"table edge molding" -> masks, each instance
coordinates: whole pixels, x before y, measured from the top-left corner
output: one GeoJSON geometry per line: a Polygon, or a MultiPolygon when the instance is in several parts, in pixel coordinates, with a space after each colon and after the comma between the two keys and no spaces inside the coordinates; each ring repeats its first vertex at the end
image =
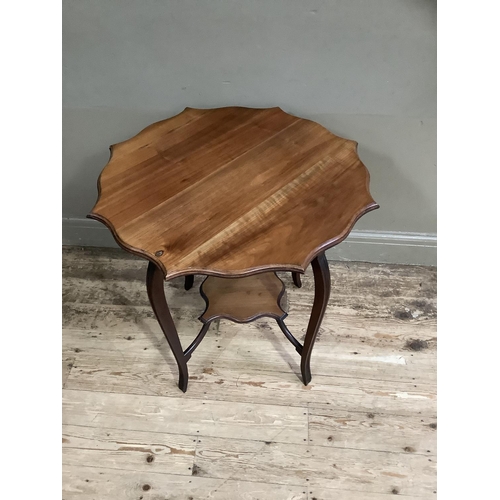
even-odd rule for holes
{"type": "Polygon", "coordinates": [[[163,262],[145,250],[132,246],[121,239],[111,221],[104,216],[93,211],[98,205],[101,198],[101,176],[113,159],[114,150],[122,144],[140,135],[147,130],[161,123],[175,118],[187,110],[208,111],[219,108],[197,108],[187,107],[179,113],[169,118],[152,123],[130,138],[125,141],[119,142],[109,146],[110,155],[97,180],[97,186],[98,194],[97,199],[91,212],[86,217],[97,221],[105,225],[110,231],[117,244],[124,250],[148,260],[160,268],[164,275],[165,281],[178,277],[196,274],[219,277],[244,277],[266,272],[298,272],[303,274],[312,261],[320,254],[344,241],[350,233],[356,223],[363,215],[380,207],[378,203],[374,201],[371,195],[369,186],[370,182],[370,174],[366,166],[359,158],[358,149],[358,142],[338,136],[317,122],[288,113],[278,106],[267,108],[248,108],[244,106],[227,106],[227,108],[233,107],[251,109],[278,109],[284,113],[302,120],[310,122],[322,128],[332,135],[353,143],[355,151],[361,164],[364,168],[366,193],[371,200],[354,215],[341,233],[323,242],[308,253],[302,264],[269,264],[229,271],[211,268],[187,268],[169,273],[163,262]]]}
{"type": "Polygon", "coordinates": [[[153,255],[141,249],[132,246],[124,242],[117,233],[112,223],[103,216],[99,214],[92,212],[87,215],[87,218],[96,220],[104,224],[111,232],[117,244],[123,249],[140,257],[144,258],[158,266],[163,272],[166,281],[179,277],[196,274],[209,276],[222,277],[243,277],[266,272],[295,272],[304,273],[309,265],[315,257],[345,240],[358,220],[364,215],[369,212],[378,209],[379,205],[373,200],[356,214],[355,214],[343,232],[314,248],[306,257],[301,265],[287,264],[269,264],[237,270],[230,271],[226,271],[210,268],[188,268],[170,273],[162,262],[153,255]]]}

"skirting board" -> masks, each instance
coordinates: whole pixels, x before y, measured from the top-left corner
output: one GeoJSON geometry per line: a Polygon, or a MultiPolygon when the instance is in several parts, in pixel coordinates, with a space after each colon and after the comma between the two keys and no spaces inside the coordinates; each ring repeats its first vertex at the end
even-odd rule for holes
{"type": "MultiPolygon", "coordinates": [[[[337,261],[360,261],[376,263],[388,263],[433,266],[437,266],[437,234],[401,232],[353,230],[347,239],[326,252],[328,260],[337,261]]],[[[87,219],[62,218],[62,237],[63,245],[105,247],[118,247],[109,230],[98,222],[87,219]]]]}

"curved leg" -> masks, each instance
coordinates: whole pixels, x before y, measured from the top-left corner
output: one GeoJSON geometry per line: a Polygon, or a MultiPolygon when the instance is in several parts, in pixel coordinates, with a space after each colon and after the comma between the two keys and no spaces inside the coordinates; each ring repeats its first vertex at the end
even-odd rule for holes
{"type": "Polygon", "coordinates": [[[189,360],[192,354],[199,344],[200,344],[207,332],[211,323],[211,321],[207,321],[209,322],[204,323],[202,328],[195,339],[193,341],[184,352],[185,358],[186,356],[186,361],[189,360]]]}
{"type": "Polygon", "coordinates": [[[152,307],[156,317],[168,342],[176,360],[179,370],[179,381],[178,386],[185,393],[187,389],[188,379],[188,372],[187,365],[180,341],[165,298],[164,287],[164,276],[162,271],[154,264],[150,262],[148,267],[146,280],[148,296],[152,307]]]}
{"type": "Polygon", "coordinates": [[[185,290],[187,290],[191,289],[194,283],[194,275],[188,275],[186,276],[185,277],[185,281],[184,286],[185,290]]]}
{"type": "Polygon", "coordinates": [[[292,272],[292,277],[294,284],[297,288],[301,288],[302,286],[300,273],[296,272],[292,272]]]}
{"type": "Polygon", "coordinates": [[[310,318],[307,329],[301,356],[301,371],[304,384],[307,385],[311,381],[310,360],[312,350],[319,328],[321,324],[328,301],[330,293],[330,274],[327,260],[323,252],[312,261],[312,266],[314,275],[315,287],[315,292],[314,301],[310,318]]]}
{"type": "Polygon", "coordinates": [[[276,319],[277,322],[280,328],[285,335],[288,340],[293,344],[297,352],[301,355],[303,347],[300,343],[291,333],[286,326],[283,320],[284,319],[276,319]]]}

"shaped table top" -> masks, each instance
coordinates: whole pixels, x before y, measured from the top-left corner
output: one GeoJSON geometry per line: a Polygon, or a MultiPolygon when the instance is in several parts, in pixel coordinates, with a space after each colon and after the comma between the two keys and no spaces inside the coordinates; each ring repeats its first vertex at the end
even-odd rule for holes
{"type": "Polygon", "coordinates": [[[213,109],[186,109],[174,117],[152,124],[132,138],[111,147],[111,155],[98,180],[98,200],[88,217],[101,221],[109,228],[120,246],[157,264],[168,279],[179,275],[200,274],[223,276],[242,276],[268,270],[303,271],[318,254],[342,241],[348,234],[359,217],[379,207],[369,193],[369,173],[356,153],[357,143],[336,136],[317,123],[290,115],[279,108],[258,109],[239,107],[213,109]]]}

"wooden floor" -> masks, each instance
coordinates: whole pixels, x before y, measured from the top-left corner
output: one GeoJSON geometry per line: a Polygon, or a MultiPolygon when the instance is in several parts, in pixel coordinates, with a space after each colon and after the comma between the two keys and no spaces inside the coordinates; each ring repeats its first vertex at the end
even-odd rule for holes
{"type": "MultiPolygon", "coordinates": [[[[272,319],[263,318],[245,326],[222,320],[214,324],[189,362],[190,380],[186,395],[177,388],[177,369],[167,343],[153,315],[145,289],[146,262],[118,250],[64,248],[63,259],[63,499],[178,500],[219,499],[298,500],[388,500],[397,494],[406,499],[436,498],[436,268],[356,263],[331,263],[332,294],[312,357],[312,382],[305,388],[300,379],[300,358],[272,319]]],[[[184,291],[182,277],[166,284],[166,292],[184,347],[191,341],[202,324],[196,319],[206,306],[198,291],[202,277],[197,275],[193,289],[184,291]]],[[[309,268],[300,290],[293,287],[291,276],[279,272],[287,287],[290,312],[286,322],[292,332],[303,339],[313,298],[312,272],[309,268]]]]}

